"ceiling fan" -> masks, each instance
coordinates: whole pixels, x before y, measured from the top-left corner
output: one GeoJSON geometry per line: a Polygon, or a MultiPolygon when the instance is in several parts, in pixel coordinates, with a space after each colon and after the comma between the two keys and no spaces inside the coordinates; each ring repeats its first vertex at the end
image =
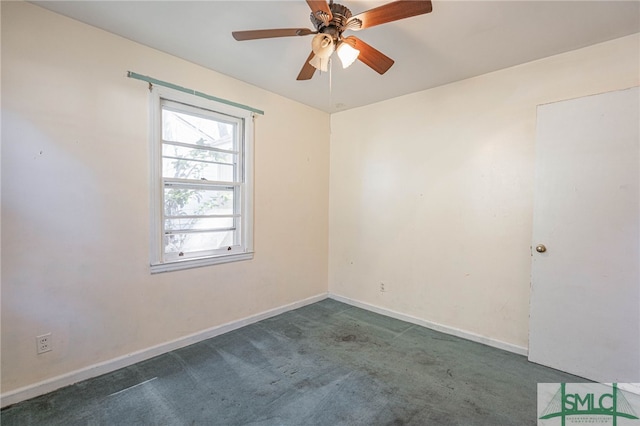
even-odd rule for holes
{"type": "Polygon", "coordinates": [[[305,0],[311,9],[311,21],[316,31],[305,28],[292,28],[239,31],[232,32],[233,37],[239,41],[281,37],[314,35],[312,42],[312,51],[303,66],[296,80],[310,80],[317,69],[327,72],[329,59],[335,50],[345,69],[358,59],[377,72],[382,75],[394,64],[393,60],[355,36],[343,36],[344,31],[349,30],[356,31],[382,24],[414,16],[428,13],[432,11],[432,5],[430,0],[398,0],[369,10],[354,16],[347,7],[327,0],[305,0]]]}

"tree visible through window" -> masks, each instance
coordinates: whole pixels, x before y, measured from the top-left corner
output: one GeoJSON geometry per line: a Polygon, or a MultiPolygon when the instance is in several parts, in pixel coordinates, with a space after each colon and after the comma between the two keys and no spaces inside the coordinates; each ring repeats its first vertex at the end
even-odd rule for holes
{"type": "Polygon", "coordinates": [[[236,260],[233,256],[250,253],[250,205],[251,185],[247,181],[247,144],[247,122],[252,118],[225,114],[219,111],[221,105],[192,99],[193,104],[182,103],[184,95],[169,97],[161,93],[157,95],[157,124],[155,146],[159,155],[154,155],[154,161],[159,162],[156,189],[160,190],[156,198],[162,208],[155,208],[156,232],[160,232],[162,237],[157,241],[155,264],[178,263],[197,259],[199,267],[203,259],[214,259],[216,264],[221,261],[236,260]]]}

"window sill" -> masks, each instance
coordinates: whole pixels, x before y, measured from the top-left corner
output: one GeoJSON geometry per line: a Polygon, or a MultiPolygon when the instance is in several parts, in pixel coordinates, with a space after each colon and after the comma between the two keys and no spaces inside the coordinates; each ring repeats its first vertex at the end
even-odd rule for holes
{"type": "Polygon", "coordinates": [[[188,259],[164,263],[150,264],[150,270],[151,274],[161,273],[208,266],[213,265],[253,259],[254,252],[242,253],[204,258],[188,259]]]}

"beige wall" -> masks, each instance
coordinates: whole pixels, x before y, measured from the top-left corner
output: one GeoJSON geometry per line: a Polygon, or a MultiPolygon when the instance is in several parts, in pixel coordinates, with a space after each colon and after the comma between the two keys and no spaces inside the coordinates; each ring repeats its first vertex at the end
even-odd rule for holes
{"type": "Polygon", "coordinates": [[[7,392],[267,310],[330,291],[334,294],[523,347],[527,346],[534,138],[537,104],[639,85],[639,39],[636,35],[332,116],[329,134],[329,115],[260,89],[24,3],[2,2],[2,393],[7,392]],[[148,268],[149,212],[146,83],[126,78],[127,69],[265,110],[256,122],[255,260],[151,276],[148,268]],[[40,356],[35,355],[35,335],[52,331],[54,351],[40,356]]]}
{"type": "Polygon", "coordinates": [[[329,291],[347,298],[524,348],[528,347],[528,324],[533,193],[533,170],[536,105],[639,85],[639,40],[638,34],[444,86],[332,115],[330,204],[329,291]]]}
{"type": "Polygon", "coordinates": [[[295,102],[23,2],[2,2],[2,393],[203,330],[327,292],[329,115],[295,102]],[[148,89],[144,82],[126,78],[127,69],[264,110],[266,114],[256,119],[255,158],[255,260],[157,275],[149,275],[148,89]],[[35,336],[52,331],[54,351],[36,356],[35,336]]]}

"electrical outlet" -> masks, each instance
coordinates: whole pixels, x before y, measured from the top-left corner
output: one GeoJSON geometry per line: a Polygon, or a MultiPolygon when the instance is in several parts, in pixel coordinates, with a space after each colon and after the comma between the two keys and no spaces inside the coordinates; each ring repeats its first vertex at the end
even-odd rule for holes
{"type": "Polygon", "coordinates": [[[52,350],[52,340],[51,333],[46,333],[48,334],[41,335],[36,337],[37,349],[37,354],[39,354],[47,352],[52,350]]]}
{"type": "Polygon", "coordinates": [[[385,285],[382,281],[380,284],[380,292],[385,292],[385,285]]]}

